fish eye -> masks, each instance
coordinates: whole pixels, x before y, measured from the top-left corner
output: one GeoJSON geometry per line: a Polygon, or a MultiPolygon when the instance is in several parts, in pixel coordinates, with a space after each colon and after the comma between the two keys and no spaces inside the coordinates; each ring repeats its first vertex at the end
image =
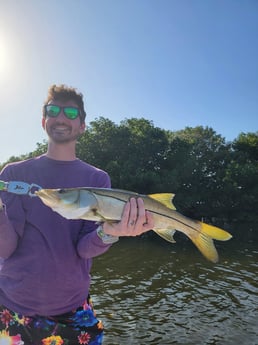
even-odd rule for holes
{"type": "Polygon", "coordinates": [[[67,191],[64,189],[59,189],[58,192],[59,194],[63,194],[67,191]]]}

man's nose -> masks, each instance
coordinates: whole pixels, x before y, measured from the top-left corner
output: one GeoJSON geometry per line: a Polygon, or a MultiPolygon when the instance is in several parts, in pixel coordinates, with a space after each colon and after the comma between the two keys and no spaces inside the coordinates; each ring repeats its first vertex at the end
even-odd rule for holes
{"type": "Polygon", "coordinates": [[[59,122],[61,120],[67,119],[67,118],[64,113],[64,109],[61,109],[59,115],[58,113],[58,118],[59,122]]]}

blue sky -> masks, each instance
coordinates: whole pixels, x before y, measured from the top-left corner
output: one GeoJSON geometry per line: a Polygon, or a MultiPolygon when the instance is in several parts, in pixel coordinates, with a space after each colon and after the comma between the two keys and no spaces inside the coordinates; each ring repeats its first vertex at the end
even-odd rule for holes
{"type": "Polygon", "coordinates": [[[10,156],[24,154],[34,150],[37,143],[47,138],[41,126],[41,109],[49,85],[63,83],[75,87],[84,94],[88,122],[103,116],[117,123],[126,118],[143,117],[152,121],[156,126],[173,131],[200,125],[211,127],[229,141],[233,140],[242,132],[257,132],[258,125],[258,0],[252,0],[41,0],[0,0],[0,116],[1,138],[0,162],[6,161],[10,156]]]}

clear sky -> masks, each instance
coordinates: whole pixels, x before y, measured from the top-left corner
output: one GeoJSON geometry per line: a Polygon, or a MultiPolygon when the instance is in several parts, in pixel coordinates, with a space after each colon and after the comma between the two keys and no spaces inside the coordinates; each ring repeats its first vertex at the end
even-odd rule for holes
{"type": "Polygon", "coordinates": [[[256,132],[258,128],[258,0],[0,0],[0,135],[1,141],[0,162],[6,161],[10,156],[24,154],[36,149],[36,144],[47,138],[41,126],[41,110],[49,85],[63,83],[75,87],[84,94],[88,122],[103,116],[118,124],[126,118],[141,117],[152,120],[155,126],[173,131],[200,125],[211,127],[229,141],[233,140],[242,132],[256,132]]]}

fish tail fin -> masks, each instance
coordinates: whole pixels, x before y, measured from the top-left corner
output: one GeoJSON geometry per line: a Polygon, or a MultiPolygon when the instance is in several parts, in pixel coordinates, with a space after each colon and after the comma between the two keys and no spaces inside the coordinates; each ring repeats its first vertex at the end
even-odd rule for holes
{"type": "Polygon", "coordinates": [[[216,249],[214,245],[213,239],[224,241],[228,240],[233,236],[227,232],[217,227],[201,222],[198,221],[199,229],[198,235],[196,237],[196,231],[194,235],[189,235],[190,238],[196,246],[207,259],[215,263],[218,262],[218,254],[216,249]]]}
{"type": "Polygon", "coordinates": [[[209,236],[214,239],[222,241],[226,241],[232,238],[232,235],[226,231],[219,228],[215,226],[211,225],[202,222],[198,222],[201,224],[201,232],[209,236]]]}

